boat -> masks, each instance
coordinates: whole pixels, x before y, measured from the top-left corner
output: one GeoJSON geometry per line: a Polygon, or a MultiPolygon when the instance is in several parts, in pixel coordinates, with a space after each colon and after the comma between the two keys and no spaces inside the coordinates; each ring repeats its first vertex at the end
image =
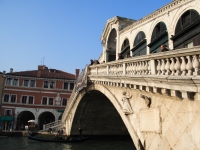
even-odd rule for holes
{"type": "Polygon", "coordinates": [[[94,136],[88,136],[81,138],[76,138],[62,139],[57,139],[53,140],[55,139],[50,139],[42,137],[38,137],[30,135],[28,135],[28,139],[39,141],[44,142],[50,142],[65,143],[76,143],[83,142],[92,138],[94,136]]]}

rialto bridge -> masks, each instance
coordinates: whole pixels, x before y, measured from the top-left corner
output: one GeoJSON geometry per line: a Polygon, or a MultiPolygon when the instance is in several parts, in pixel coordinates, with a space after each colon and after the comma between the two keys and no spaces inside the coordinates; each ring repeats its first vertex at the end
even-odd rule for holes
{"type": "Polygon", "coordinates": [[[77,135],[79,126],[83,129],[83,134],[112,135],[130,135],[137,149],[156,150],[195,150],[200,149],[200,75],[199,67],[200,53],[200,0],[176,0],[138,21],[116,17],[108,21],[102,35],[101,40],[103,48],[103,52],[98,61],[105,60],[106,63],[86,67],[78,79],[62,118],[62,123],[67,135],[77,135]],[[166,52],[159,52],[159,48],[160,44],[166,44],[170,50],[166,52]],[[117,61],[116,55],[119,53],[125,58],[117,61]]]}
{"type": "Polygon", "coordinates": [[[66,108],[62,118],[62,122],[67,134],[73,135],[78,134],[78,128],[81,127],[85,134],[112,135],[130,135],[137,149],[145,148],[154,150],[159,149],[166,150],[171,148],[176,149],[200,149],[200,138],[199,134],[200,118],[200,88],[199,61],[200,47],[196,47],[189,49],[183,49],[161,53],[152,54],[147,56],[141,56],[134,58],[130,58],[98,65],[93,65],[86,68],[80,77],[66,108]]]}

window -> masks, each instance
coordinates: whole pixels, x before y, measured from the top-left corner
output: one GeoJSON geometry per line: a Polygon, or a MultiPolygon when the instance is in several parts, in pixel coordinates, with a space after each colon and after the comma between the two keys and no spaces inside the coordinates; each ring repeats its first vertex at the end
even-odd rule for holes
{"type": "Polygon", "coordinates": [[[7,78],[6,83],[6,85],[11,85],[12,78],[7,78]]]}
{"type": "Polygon", "coordinates": [[[182,20],[182,24],[183,28],[189,25],[190,23],[190,19],[191,19],[190,15],[190,11],[188,11],[184,13],[181,18],[182,20]]]}
{"type": "Polygon", "coordinates": [[[44,81],[44,88],[48,88],[48,81],[44,81]]]}
{"type": "Polygon", "coordinates": [[[18,79],[14,79],[13,82],[13,84],[14,86],[18,86],[18,79]]]}
{"type": "Polygon", "coordinates": [[[12,115],[12,110],[10,109],[5,109],[4,114],[5,115],[12,115]]]}
{"type": "Polygon", "coordinates": [[[67,99],[63,99],[62,104],[62,106],[66,106],[67,104],[67,99]]]}
{"type": "Polygon", "coordinates": [[[54,82],[50,82],[50,88],[54,88],[54,84],[56,84],[54,82]]]}
{"type": "Polygon", "coordinates": [[[4,102],[9,102],[9,94],[4,94],[4,102]]]}
{"type": "Polygon", "coordinates": [[[189,41],[189,42],[184,43],[184,47],[187,48],[192,48],[194,46],[193,41],[189,41]]]}
{"type": "Polygon", "coordinates": [[[42,101],[42,105],[47,105],[47,97],[43,97],[42,101]]]}
{"type": "Polygon", "coordinates": [[[68,89],[68,83],[65,82],[64,85],[64,89],[68,89]]]}
{"type": "Polygon", "coordinates": [[[27,96],[22,96],[22,103],[26,104],[27,98],[27,96]]]}
{"type": "Polygon", "coordinates": [[[29,104],[33,104],[33,96],[29,96],[28,103],[29,104]]]}
{"type": "Polygon", "coordinates": [[[29,83],[29,80],[24,80],[24,86],[27,87],[28,87],[29,83]]]}
{"type": "Polygon", "coordinates": [[[11,95],[11,103],[15,103],[16,101],[16,95],[11,95]]]}
{"type": "Polygon", "coordinates": [[[70,90],[73,90],[74,86],[74,83],[70,83],[70,90]]]}
{"type": "Polygon", "coordinates": [[[49,105],[53,105],[53,98],[49,98],[49,105]]]}
{"type": "Polygon", "coordinates": [[[30,83],[30,87],[35,87],[35,80],[31,80],[30,83]]]}

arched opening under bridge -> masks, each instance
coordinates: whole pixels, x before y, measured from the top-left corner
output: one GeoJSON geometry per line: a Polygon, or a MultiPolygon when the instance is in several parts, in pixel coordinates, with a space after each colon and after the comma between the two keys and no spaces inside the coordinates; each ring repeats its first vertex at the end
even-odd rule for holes
{"type": "Polygon", "coordinates": [[[108,98],[101,92],[96,90],[92,90],[92,91],[87,92],[83,97],[78,105],[72,124],[71,132],[70,135],[77,135],[80,133],[78,132],[79,126],[83,131],[83,135],[89,135],[93,134],[97,135],[101,137],[115,137],[128,140],[132,140],[131,139],[130,135],[121,117],[114,106],[108,98]]]}

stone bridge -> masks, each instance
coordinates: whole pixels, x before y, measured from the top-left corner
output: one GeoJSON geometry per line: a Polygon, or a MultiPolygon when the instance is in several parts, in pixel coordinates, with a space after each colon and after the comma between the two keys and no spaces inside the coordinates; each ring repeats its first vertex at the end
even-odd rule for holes
{"type": "Polygon", "coordinates": [[[200,138],[199,134],[200,120],[200,83],[199,62],[200,47],[181,49],[174,51],[163,52],[130,58],[87,67],[81,75],[73,92],[68,103],[62,118],[62,122],[67,134],[74,135],[78,134],[78,128],[81,127],[84,134],[113,135],[130,135],[137,149],[160,150],[166,150],[175,149],[179,150],[186,149],[200,149],[200,138]]]}

